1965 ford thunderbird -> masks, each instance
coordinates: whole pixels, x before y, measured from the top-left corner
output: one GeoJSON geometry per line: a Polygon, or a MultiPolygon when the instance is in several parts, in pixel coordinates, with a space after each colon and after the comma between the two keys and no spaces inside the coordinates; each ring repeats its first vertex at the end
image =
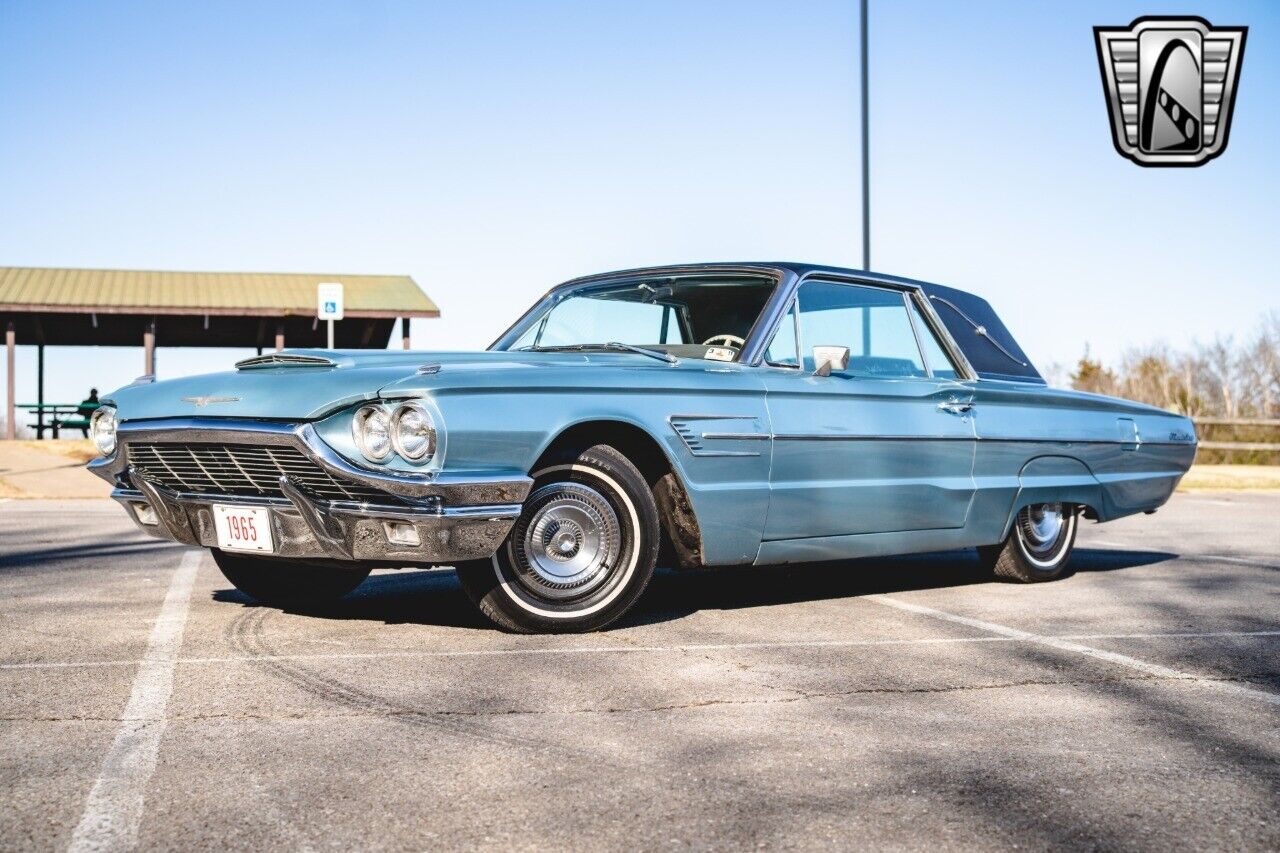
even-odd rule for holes
{"type": "Polygon", "coordinates": [[[339,597],[353,590],[374,567],[453,565],[468,595],[498,626],[515,631],[586,631],[607,625],[636,603],[658,563],[686,568],[831,560],[974,547],[997,578],[1027,582],[1053,579],[1064,572],[1081,517],[1104,521],[1161,507],[1193,461],[1197,440],[1190,420],[1143,404],[1049,388],[986,301],[956,289],[876,274],[785,262],[656,267],[581,278],[553,288],[483,353],[293,350],[240,361],[234,371],[130,386],[111,394],[93,417],[92,434],[103,457],[91,463],[143,531],[209,549],[232,585],[262,602],[292,606],[339,597]]]}

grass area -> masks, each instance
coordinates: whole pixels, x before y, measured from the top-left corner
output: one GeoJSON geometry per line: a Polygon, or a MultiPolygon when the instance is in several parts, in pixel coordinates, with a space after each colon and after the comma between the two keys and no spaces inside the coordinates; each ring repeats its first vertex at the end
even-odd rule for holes
{"type": "Polygon", "coordinates": [[[1179,491],[1222,490],[1280,490],[1280,465],[1209,464],[1205,465],[1197,464],[1192,467],[1179,485],[1179,491]]]}
{"type": "Polygon", "coordinates": [[[15,442],[18,446],[64,457],[70,460],[82,463],[86,463],[100,455],[91,441],[83,439],[35,440],[22,440],[15,442]]]}

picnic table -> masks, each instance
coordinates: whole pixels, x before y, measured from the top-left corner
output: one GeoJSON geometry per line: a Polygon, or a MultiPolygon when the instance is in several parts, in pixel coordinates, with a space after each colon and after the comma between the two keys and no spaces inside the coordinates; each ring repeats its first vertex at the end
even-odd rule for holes
{"type": "Polygon", "coordinates": [[[88,429],[90,419],[81,414],[82,409],[94,410],[100,404],[88,403],[56,404],[46,403],[29,403],[27,404],[17,404],[17,408],[33,411],[37,419],[29,424],[37,431],[37,439],[44,439],[44,430],[52,430],[52,439],[59,439],[60,429],[88,429]]]}

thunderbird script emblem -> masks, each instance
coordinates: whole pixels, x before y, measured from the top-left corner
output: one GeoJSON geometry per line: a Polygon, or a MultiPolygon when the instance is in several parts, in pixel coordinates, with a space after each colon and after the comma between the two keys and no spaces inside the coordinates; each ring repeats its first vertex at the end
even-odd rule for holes
{"type": "Polygon", "coordinates": [[[1198,166],[1221,154],[1226,147],[1247,31],[1247,27],[1214,27],[1202,18],[1141,17],[1127,28],[1095,27],[1098,54],[1115,146],[1121,155],[1143,166],[1198,166]]]}
{"type": "Polygon", "coordinates": [[[235,396],[189,396],[181,398],[183,402],[187,402],[192,403],[198,407],[203,407],[211,404],[235,402],[242,398],[235,396]]]}

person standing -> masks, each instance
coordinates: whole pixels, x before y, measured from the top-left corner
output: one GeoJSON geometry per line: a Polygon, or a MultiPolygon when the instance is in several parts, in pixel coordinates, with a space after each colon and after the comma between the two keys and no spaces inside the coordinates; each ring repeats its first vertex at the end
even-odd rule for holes
{"type": "MultiPolygon", "coordinates": [[[[79,404],[77,411],[77,415],[85,420],[86,422],[90,420],[94,412],[100,406],[97,388],[91,388],[89,396],[79,404]]],[[[88,438],[89,433],[88,426],[81,427],[85,438],[88,438]]]]}

